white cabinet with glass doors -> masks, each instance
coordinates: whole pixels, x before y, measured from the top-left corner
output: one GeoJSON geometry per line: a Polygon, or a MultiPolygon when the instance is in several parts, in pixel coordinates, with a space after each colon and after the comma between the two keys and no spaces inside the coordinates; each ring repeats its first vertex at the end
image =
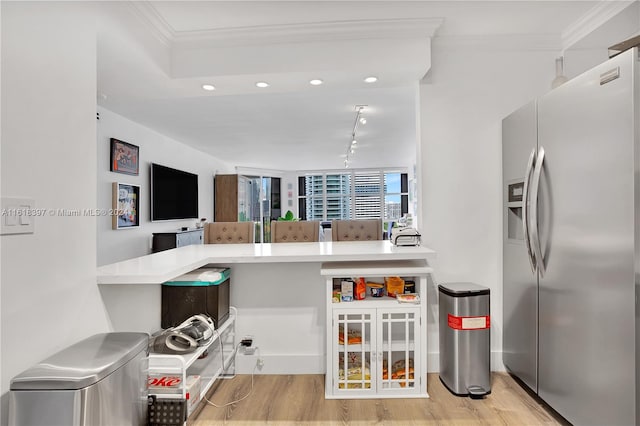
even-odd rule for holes
{"type": "Polygon", "coordinates": [[[326,277],[327,297],[327,360],[325,390],[325,398],[394,398],[427,397],[426,357],[427,353],[426,328],[426,277],[433,270],[423,261],[397,261],[393,262],[359,262],[335,264],[327,263],[322,265],[321,274],[326,277]],[[332,303],[334,287],[347,278],[363,277],[370,282],[381,282],[387,276],[398,276],[415,282],[415,291],[420,297],[418,303],[406,304],[385,295],[378,298],[372,297],[368,290],[365,299],[346,302],[332,303]]]}

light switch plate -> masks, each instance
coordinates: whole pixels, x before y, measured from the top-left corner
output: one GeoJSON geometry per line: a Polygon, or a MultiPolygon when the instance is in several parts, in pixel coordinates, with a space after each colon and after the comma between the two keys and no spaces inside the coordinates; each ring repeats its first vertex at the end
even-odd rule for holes
{"type": "Polygon", "coordinates": [[[19,234],[34,234],[36,212],[34,199],[29,198],[7,197],[1,197],[0,223],[1,227],[0,231],[0,235],[19,234]]]}

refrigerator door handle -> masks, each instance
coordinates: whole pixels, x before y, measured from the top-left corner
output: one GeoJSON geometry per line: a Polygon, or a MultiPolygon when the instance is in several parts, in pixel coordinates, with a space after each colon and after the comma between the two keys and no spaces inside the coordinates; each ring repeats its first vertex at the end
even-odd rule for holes
{"type": "Polygon", "coordinates": [[[529,228],[531,235],[533,248],[538,270],[541,277],[544,275],[544,265],[538,227],[538,209],[537,209],[539,189],[540,180],[545,156],[545,152],[543,147],[539,147],[533,174],[531,192],[532,194],[530,206],[531,206],[530,216],[529,214],[530,224],[529,228]]]}
{"type": "Polygon", "coordinates": [[[525,244],[527,249],[528,257],[532,272],[536,273],[536,262],[531,246],[531,241],[528,223],[529,211],[529,183],[530,181],[534,163],[536,159],[536,147],[531,152],[527,165],[524,182],[523,191],[522,219],[525,244]]]}

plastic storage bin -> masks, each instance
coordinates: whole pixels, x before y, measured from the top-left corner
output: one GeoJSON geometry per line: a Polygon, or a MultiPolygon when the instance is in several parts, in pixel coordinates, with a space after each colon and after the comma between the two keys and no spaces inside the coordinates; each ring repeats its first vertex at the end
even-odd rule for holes
{"type": "Polygon", "coordinates": [[[148,368],[148,337],[147,333],[117,332],[98,334],[81,341],[57,353],[13,378],[10,385],[9,404],[9,426],[49,426],[53,425],[84,426],[146,425],[147,401],[146,375],[148,368]]]}
{"type": "Polygon", "coordinates": [[[183,275],[171,281],[163,283],[162,290],[161,328],[175,327],[193,315],[200,314],[206,314],[214,320],[214,324],[217,329],[229,316],[230,268],[201,268],[192,272],[183,275]]]}
{"type": "Polygon", "coordinates": [[[443,284],[439,285],[439,320],[440,378],[443,384],[453,393],[459,396],[469,396],[479,398],[491,392],[490,359],[490,289],[473,283],[462,282],[443,284]]]}

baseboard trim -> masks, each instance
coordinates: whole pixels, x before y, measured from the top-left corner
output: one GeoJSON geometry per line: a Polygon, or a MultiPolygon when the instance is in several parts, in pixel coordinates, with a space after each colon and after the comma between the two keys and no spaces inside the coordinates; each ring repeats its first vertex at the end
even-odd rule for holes
{"type": "MultiPolygon", "coordinates": [[[[326,368],[326,357],[323,355],[303,355],[259,355],[264,363],[262,368],[255,368],[255,374],[325,374],[326,368]]],[[[258,355],[246,355],[239,353],[236,357],[236,374],[251,374],[254,370],[258,359],[258,355]]],[[[493,351],[491,354],[491,371],[503,372],[507,371],[502,361],[502,351],[493,351]]],[[[439,352],[430,352],[427,356],[427,373],[439,373],[439,352]]]]}
{"type": "Polygon", "coordinates": [[[326,357],[322,355],[260,355],[259,357],[263,362],[262,368],[255,368],[258,359],[257,355],[245,355],[239,353],[236,357],[236,374],[250,374],[255,371],[256,374],[325,374],[326,366],[326,357]]]}

